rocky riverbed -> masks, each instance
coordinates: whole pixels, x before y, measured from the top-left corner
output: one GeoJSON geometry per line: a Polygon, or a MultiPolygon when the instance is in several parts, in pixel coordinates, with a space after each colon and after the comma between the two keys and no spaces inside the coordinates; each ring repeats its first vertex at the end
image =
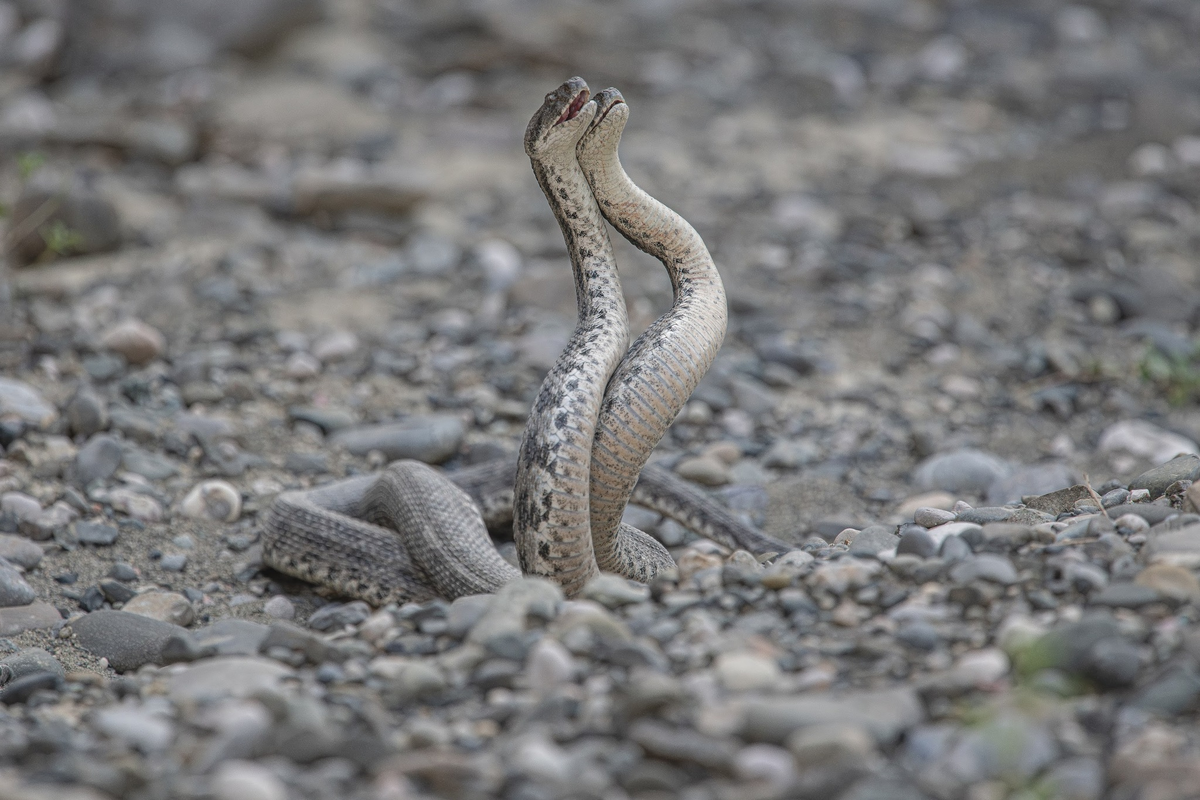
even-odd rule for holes
{"type": "MultiPolygon", "coordinates": [[[[904,800],[1183,800],[1200,796],[1200,49],[1200,7],[1190,0],[1127,3],[637,0],[600,4],[507,0],[414,3],[401,0],[0,0],[0,668],[0,797],[21,800],[542,798],[904,800]],[[512,453],[533,396],[574,323],[573,287],[561,237],[522,155],[521,133],[543,95],[572,73],[622,90],[632,111],[621,154],[633,179],[689,219],[709,243],[730,293],[730,332],[717,362],[654,456],[793,548],[778,554],[731,553],[639,508],[627,519],[662,539],[679,563],[678,576],[647,587],[606,576],[569,602],[553,584],[523,579],[496,594],[373,610],[260,568],[257,523],[275,495],[414,457],[449,470],[512,453]]],[[[632,322],[640,330],[670,303],[670,288],[658,263],[615,241],[632,322]]]]}

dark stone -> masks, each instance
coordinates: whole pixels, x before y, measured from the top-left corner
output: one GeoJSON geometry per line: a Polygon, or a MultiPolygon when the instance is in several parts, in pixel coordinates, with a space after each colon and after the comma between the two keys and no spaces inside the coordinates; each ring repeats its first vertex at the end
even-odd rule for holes
{"type": "Polygon", "coordinates": [[[897,555],[910,554],[925,558],[937,554],[938,547],[932,536],[921,526],[913,524],[903,526],[900,538],[897,547],[897,555]]]}
{"type": "Polygon", "coordinates": [[[118,671],[128,671],[149,663],[159,663],[162,648],[169,637],[187,632],[182,627],[148,617],[123,611],[109,610],[98,610],[75,620],[70,624],[80,646],[97,656],[107,658],[111,666],[118,671]]]}
{"type": "Polygon", "coordinates": [[[14,679],[0,690],[0,703],[7,705],[15,705],[25,703],[36,692],[42,690],[57,690],[62,680],[60,675],[51,671],[37,672],[14,679]]]}

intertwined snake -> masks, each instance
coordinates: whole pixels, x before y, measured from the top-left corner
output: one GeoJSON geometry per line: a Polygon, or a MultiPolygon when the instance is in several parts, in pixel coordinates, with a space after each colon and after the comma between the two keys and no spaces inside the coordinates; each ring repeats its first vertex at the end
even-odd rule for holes
{"type": "Polygon", "coordinates": [[[716,503],[666,471],[645,462],[712,362],[725,332],[725,293],[707,250],[691,225],[630,182],[617,159],[617,146],[629,112],[619,92],[610,88],[591,101],[585,81],[574,77],[548,95],[526,130],[525,147],[540,185],[563,232],[575,277],[579,321],[568,345],[546,377],[532,409],[516,466],[494,463],[445,475],[417,461],[396,462],[379,475],[346,479],[313,490],[282,493],[274,502],[263,526],[263,562],[274,569],[377,604],[491,592],[523,573],[551,578],[571,597],[601,570],[647,582],[674,562],[657,540],[619,521],[628,501],[646,505],[719,542],[762,550],[782,549],[783,544],[748,527],[716,503]],[[601,215],[634,245],[660,259],[667,269],[675,292],[675,304],[626,350],[627,318],[611,248],[601,215]],[[502,519],[507,487],[512,487],[511,513],[521,572],[503,560],[490,540],[481,509],[502,519]]]}

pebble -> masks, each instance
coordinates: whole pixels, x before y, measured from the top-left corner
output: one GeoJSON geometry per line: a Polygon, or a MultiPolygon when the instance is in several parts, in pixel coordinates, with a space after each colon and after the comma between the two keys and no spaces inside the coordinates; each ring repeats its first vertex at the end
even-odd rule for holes
{"type": "Polygon", "coordinates": [[[741,748],[735,756],[733,762],[733,770],[736,777],[743,781],[762,781],[772,786],[787,787],[795,782],[797,774],[797,766],[792,754],[786,749],[769,745],[759,744],[741,748]]]}
{"type": "Polygon", "coordinates": [[[37,597],[35,590],[26,582],[20,569],[6,560],[0,558],[0,607],[26,606],[32,603],[37,597]]]}
{"type": "Polygon", "coordinates": [[[57,410],[45,400],[37,389],[25,382],[5,377],[0,377],[0,417],[12,415],[35,427],[44,428],[54,422],[58,415],[57,410]]]}
{"type": "Polygon", "coordinates": [[[43,673],[50,673],[60,677],[65,677],[66,671],[60,662],[44,649],[31,647],[22,649],[16,653],[0,658],[0,684],[29,675],[43,673]]]}
{"type": "Polygon", "coordinates": [[[712,487],[725,485],[731,482],[732,474],[729,465],[715,456],[698,456],[681,460],[675,467],[675,472],[681,477],[699,484],[712,487]]]}
{"type": "Polygon", "coordinates": [[[1019,577],[1015,568],[1010,560],[1002,556],[984,553],[976,555],[958,562],[950,569],[950,579],[957,583],[964,584],[976,580],[982,580],[1005,585],[1009,585],[1018,582],[1019,577]]]}
{"type": "Polygon", "coordinates": [[[211,790],[214,800],[288,800],[288,787],[270,770],[254,761],[236,760],[223,761],[214,773],[211,783],[211,790]]]}
{"type": "Polygon", "coordinates": [[[99,341],[102,346],[124,357],[127,362],[136,365],[146,364],[162,355],[166,348],[166,340],[162,333],[155,328],[137,319],[127,319],[108,328],[99,335],[99,341]]]}
{"type": "Polygon", "coordinates": [[[167,694],[174,702],[211,702],[227,698],[248,698],[258,693],[272,691],[279,687],[281,681],[293,673],[290,668],[272,659],[246,656],[218,656],[204,659],[188,665],[171,674],[167,681],[167,694]]]}
{"type": "Polygon", "coordinates": [[[72,620],[71,626],[79,645],[96,656],[106,658],[113,669],[122,672],[136,669],[144,664],[158,663],[164,643],[170,638],[185,631],[183,627],[149,617],[124,611],[108,610],[99,610],[72,620]]]}
{"type": "Polygon", "coordinates": [[[206,519],[228,523],[236,522],[241,515],[242,503],[240,492],[228,482],[220,480],[208,480],[198,484],[191,489],[180,503],[179,509],[187,518],[206,519]]]}
{"type": "Polygon", "coordinates": [[[364,455],[373,450],[379,450],[389,460],[412,459],[431,464],[440,464],[458,452],[465,434],[465,429],[461,419],[455,416],[433,415],[412,418],[400,423],[354,427],[342,430],[333,435],[332,442],[341,445],[354,455],[364,455]]]}
{"type": "Polygon", "coordinates": [[[92,437],[76,454],[73,471],[73,479],[78,486],[86,486],[95,481],[104,481],[113,476],[122,463],[123,451],[120,442],[108,435],[99,434],[92,437]]]}
{"type": "Polygon", "coordinates": [[[195,611],[190,602],[183,595],[173,592],[150,591],[139,594],[125,603],[123,610],[184,627],[189,626],[195,619],[195,611]]]}
{"type": "Polygon", "coordinates": [[[714,662],[714,668],[719,681],[728,690],[737,692],[769,690],[780,686],[782,674],[775,659],[749,652],[727,652],[719,654],[714,662]]]}
{"type": "Polygon", "coordinates": [[[114,510],[125,514],[134,519],[144,522],[158,522],[163,519],[165,512],[161,503],[153,497],[129,488],[119,487],[108,492],[106,496],[107,502],[114,510]]]}
{"type": "Polygon", "coordinates": [[[0,607],[0,636],[12,636],[27,630],[38,630],[52,627],[60,622],[62,618],[58,610],[47,602],[37,601],[25,606],[0,607]]]}
{"type": "Polygon", "coordinates": [[[895,535],[893,528],[878,525],[865,527],[855,536],[850,544],[849,551],[852,555],[865,556],[875,556],[889,550],[895,549],[901,540],[899,536],[895,535]]]}
{"type": "Polygon", "coordinates": [[[70,430],[76,436],[89,437],[106,429],[110,423],[105,403],[93,389],[85,384],[80,386],[68,402],[63,412],[70,430]]]}
{"type": "Polygon", "coordinates": [[[1101,433],[1097,446],[1101,452],[1122,452],[1160,464],[1169,461],[1181,453],[1200,454],[1200,446],[1191,440],[1143,420],[1126,420],[1115,423],[1101,433]]]}
{"type": "Polygon", "coordinates": [[[1200,581],[1193,571],[1173,564],[1151,564],[1139,572],[1134,579],[1135,584],[1152,590],[1159,596],[1181,604],[1200,599],[1200,581]]]}
{"type": "Polygon", "coordinates": [[[269,616],[276,619],[290,620],[295,617],[296,611],[293,603],[285,597],[281,595],[276,595],[266,602],[263,607],[263,611],[269,616]]]}
{"type": "Polygon", "coordinates": [[[832,721],[827,723],[816,724],[797,730],[787,738],[787,747],[794,759],[797,766],[802,770],[841,765],[857,765],[867,763],[876,753],[875,740],[866,728],[854,723],[832,721]]]}
{"type": "Polygon", "coordinates": [[[787,741],[796,731],[817,725],[836,723],[857,725],[867,730],[878,745],[889,746],[907,729],[924,721],[924,707],[912,688],[901,687],[893,689],[859,691],[843,696],[831,694],[808,694],[803,696],[747,700],[740,725],[740,734],[749,740],[780,744],[787,741]]]}
{"type": "Polygon", "coordinates": [[[0,561],[5,561],[17,566],[26,571],[33,569],[40,563],[43,557],[42,548],[24,537],[11,534],[0,534],[0,561]]]}
{"type": "Polygon", "coordinates": [[[157,713],[150,708],[133,704],[122,704],[100,709],[93,718],[93,723],[97,729],[109,737],[147,754],[155,754],[166,750],[172,743],[175,732],[173,723],[165,715],[166,708],[157,713]]]}
{"type": "Polygon", "coordinates": [[[159,560],[159,565],[164,571],[171,572],[181,572],[185,570],[188,562],[188,558],[186,554],[163,554],[159,560]]]}
{"type": "Polygon", "coordinates": [[[956,516],[953,512],[937,508],[925,507],[924,506],[916,509],[913,516],[915,523],[926,528],[933,528],[943,524],[951,522],[955,520],[956,516]]]}
{"type": "Polygon", "coordinates": [[[614,574],[601,573],[584,587],[581,594],[583,598],[593,600],[608,608],[615,609],[626,605],[640,603],[650,599],[650,590],[646,586],[614,574]]]}
{"type": "Polygon", "coordinates": [[[1185,454],[1172,459],[1166,463],[1140,474],[1129,483],[1129,489],[1135,491],[1139,489],[1144,489],[1150,493],[1151,498],[1156,498],[1162,496],[1170,485],[1180,480],[1193,481],[1200,481],[1200,456],[1192,454],[1185,454]]]}
{"type": "Polygon", "coordinates": [[[575,670],[574,660],[569,651],[553,638],[544,637],[531,647],[526,662],[525,671],[530,686],[541,691],[571,681],[575,670]]]}
{"type": "Polygon", "coordinates": [[[311,352],[314,357],[323,363],[333,363],[345,360],[354,354],[359,348],[359,339],[353,332],[343,330],[329,333],[314,342],[311,352]]]}
{"type": "Polygon", "coordinates": [[[82,544],[87,544],[97,546],[111,546],[116,542],[119,534],[118,528],[114,526],[92,521],[77,521],[73,527],[76,539],[82,544]]]}
{"type": "Polygon", "coordinates": [[[323,631],[333,631],[352,625],[357,625],[365,621],[371,614],[370,606],[360,600],[347,603],[331,603],[319,609],[311,615],[308,621],[308,626],[314,630],[323,631]]]}
{"type": "Polygon", "coordinates": [[[984,494],[995,481],[1002,479],[1010,473],[1010,466],[992,454],[973,449],[963,449],[931,456],[921,463],[914,474],[914,482],[926,491],[935,489],[956,493],[984,494]]]}
{"type": "Polygon", "coordinates": [[[284,374],[289,378],[300,380],[314,378],[321,374],[322,365],[320,360],[306,352],[293,352],[287,359],[284,366],[284,374]]]}

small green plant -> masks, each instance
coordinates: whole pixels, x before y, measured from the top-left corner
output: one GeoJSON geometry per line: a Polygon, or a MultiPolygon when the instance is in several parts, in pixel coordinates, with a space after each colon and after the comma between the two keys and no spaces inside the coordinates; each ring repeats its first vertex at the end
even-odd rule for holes
{"type": "Polygon", "coordinates": [[[1177,406],[1200,401],[1200,341],[1196,341],[1188,353],[1166,353],[1154,346],[1149,347],[1140,364],[1140,371],[1143,379],[1159,387],[1164,393],[1171,404],[1177,406]]]}
{"type": "Polygon", "coordinates": [[[44,165],[46,158],[43,153],[36,151],[29,151],[18,155],[17,160],[18,170],[21,182],[25,183],[40,167],[44,165]]]}
{"type": "Polygon", "coordinates": [[[39,233],[46,245],[46,253],[61,256],[68,255],[80,248],[83,243],[83,236],[72,229],[62,219],[57,219],[39,229],[39,233]]]}

